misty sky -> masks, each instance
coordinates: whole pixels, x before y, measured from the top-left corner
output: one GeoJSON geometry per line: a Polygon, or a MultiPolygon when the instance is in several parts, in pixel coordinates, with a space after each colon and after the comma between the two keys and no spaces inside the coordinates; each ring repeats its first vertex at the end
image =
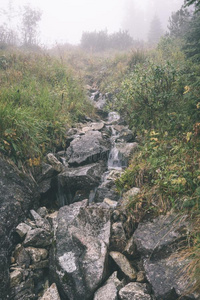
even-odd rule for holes
{"type": "MultiPolygon", "coordinates": [[[[0,9],[8,7],[9,1],[13,3],[13,6],[22,6],[29,3],[34,8],[38,8],[43,12],[40,24],[40,41],[48,45],[54,42],[60,42],[79,43],[83,31],[103,30],[107,28],[109,33],[116,31],[120,29],[125,29],[126,19],[126,14],[129,14],[129,8],[130,4],[137,4],[134,9],[139,9],[146,19],[150,7],[156,11],[151,11],[151,17],[155,14],[159,15],[158,9],[150,5],[153,2],[159,1],[161,9],[162,11],[162,3],[170,2],[172,5],[166,10],[166,16],[163,11],[161,17],[162,18],[165,26],[170,14],[169,11],[178,9],[183,0],[105,0],[12,0],[0,0],[0,9]]],[[[135,38],[140,38],[139,34],[140,32],[139,28],[134,31],[136,31],[135,38]]],[[[1,18],[1,24],[4,19],[1,18]]],[[[137,25],[140,27],[143,25],[139,24],[137,25]]]]}

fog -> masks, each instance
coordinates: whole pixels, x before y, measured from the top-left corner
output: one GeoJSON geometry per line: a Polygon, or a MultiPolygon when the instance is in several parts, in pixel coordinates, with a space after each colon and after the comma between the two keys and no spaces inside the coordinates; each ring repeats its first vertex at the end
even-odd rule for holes
{"type": "MultiPolygon", "coordinates": [[[[39,36],[41,44],[50,45],[54,43],[67,43],[78,44],[81,38],[82,32],[85,31],[103,30],[107,29],[109,33],[122,29],[124,30],[128,30],[134,39],[146,39],[148,32],[150,23],[155,15],[159,16],[164,32],[167,28],[167,22],[172,11],[175,11],[181,7],[183,0],[99,0],[59,0],[55,1],[45,0],[0,0],[0,7],[1,15],[0,26],[7,20],[5,16],[2,12],[4,8],[8,11],[9,2],[11,7],[10,12],[29,3],[32,8],[38,9],[42,11],[42,18],[39,24],[39,36]]],[[[10,19],[10,26],[18,27],[17,16],[20,17],[19,11],[16,11],[15,18],[10,19]]]]}

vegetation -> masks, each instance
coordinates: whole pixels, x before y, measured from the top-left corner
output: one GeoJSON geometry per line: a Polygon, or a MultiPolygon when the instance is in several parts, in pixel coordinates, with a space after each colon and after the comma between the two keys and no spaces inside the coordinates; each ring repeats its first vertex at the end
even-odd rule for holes
{"type": "Polygon", "coordinates": [[[4,154],[12,158],[19,166],[23,164],[39,164],[42,157],[47,151],[53,151],[53,149],[62,149],[62,145],[65,140],[66,127],[71,125],[79,120],[83,115],[92,113],[92,109],[87,100],[82,86],[78,80],[74,78],[71,71],[65,66],[57,60],[44,53],[39,54],[33,53],[27,53],[17,50],[8,51],[0,53],[0,79],[1,83],[0,100],[0,151],[4,154]]]}

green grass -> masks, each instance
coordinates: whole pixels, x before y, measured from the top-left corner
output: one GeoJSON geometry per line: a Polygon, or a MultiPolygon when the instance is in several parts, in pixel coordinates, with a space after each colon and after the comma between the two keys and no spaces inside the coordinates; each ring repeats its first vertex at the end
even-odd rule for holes
{"type": "Polygon", "coordinates": [[[15,161],[18,165],[25,164],[35,159],[39,161],[42,156],[49,151],[55,151],[56,148],[62,148],[64,144],[66,128],[71,126],[75,122],[79,121],[84,115],[93,114],[93,109],[87,100],[83,85],[73,74],[68,65],[62,63],[57,59],[43,53],[38,54],[34,53],[25,53],[15,49],[10,51],[0,53],[0,80],[1,84],[0,99],[0,150],[4,155],[8,156],[15,161]]]}

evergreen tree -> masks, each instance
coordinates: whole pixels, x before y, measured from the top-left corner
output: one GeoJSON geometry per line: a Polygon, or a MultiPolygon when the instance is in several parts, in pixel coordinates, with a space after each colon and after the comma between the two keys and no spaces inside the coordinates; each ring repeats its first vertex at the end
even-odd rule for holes
{"type": "Polygon", "coordinates": [[[188,28],[190,19],[191,19],[191,15],[189,11],[185,8],[182,5],[181,9],[176,12],[173,12],[169,20],[169,26],[168,24],[169,33],[171,37],[179,38],[183,38],[188,28]]]}
{"type": "Polygon", "coordinates": [[[200,62],[200,12],[196,12],[193,16],[189,25],[188,30],[187,29],[185,40],[186,38],[186,43],[184,47],[185,52],[187,57],[192,59],[197,62],[200,62]]]}
{"type": "Polygon", "coordinates": [[[159,41],[159,40],[163,34],[163,31],[161,23],[159,18],[155,15],[155,16],[152,21],[150,25],[150,29],[148,35],[148,42],[153,45],[158,43],[159,41]]]}

